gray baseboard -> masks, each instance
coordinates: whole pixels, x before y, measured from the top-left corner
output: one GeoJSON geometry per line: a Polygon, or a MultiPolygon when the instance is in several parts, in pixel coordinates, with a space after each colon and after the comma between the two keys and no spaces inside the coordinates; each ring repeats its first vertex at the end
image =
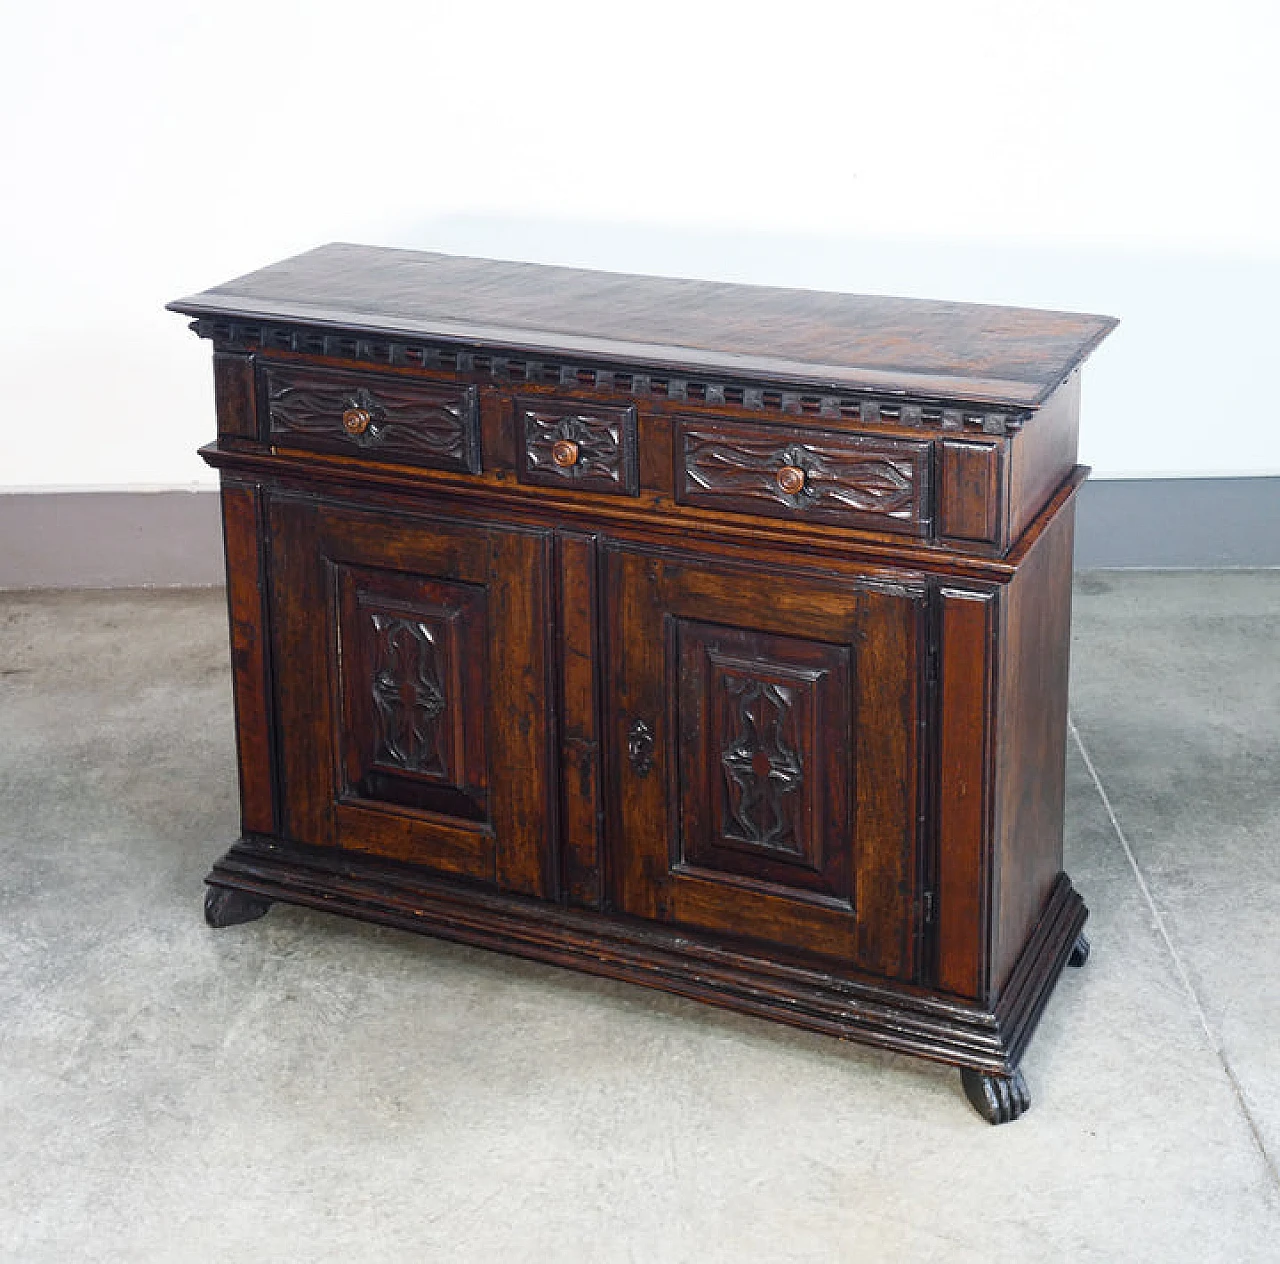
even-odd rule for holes
{"type": "MultiPolygon", "coordinates": [[[[224,581],[217,492],[205,491],[28,493],[0,495],[0,589],[219,585],[224,581]]],[[[1077,519],[1076,568],[1227,568],[1280,566],[1280,477],[1093,480],[1082,489],[1077,519]]]]}
{"type": "Polygon", "coordinates": [[[206,586],[224,583],[219,497],[215,490],[196,491],[19,493],[0,495],[0,588],[106,588],[160,586],[206,586]]]}
{"type": "Polygon", "coordinates": [[[1082,488],[1077,513],[1075,564],[1078,570],[1100,568],[1266,568],[1280,566],[1280,477],[1240,477],[1236,478],[1174,478],[1091,480],[1082,488]]]}

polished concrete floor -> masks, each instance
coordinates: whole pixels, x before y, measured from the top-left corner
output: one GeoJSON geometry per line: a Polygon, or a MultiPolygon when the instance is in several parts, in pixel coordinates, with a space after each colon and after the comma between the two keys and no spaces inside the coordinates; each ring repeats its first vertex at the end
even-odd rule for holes
{"type": "Polygon", "coordinates": [[[967,1107],[956,1073],[609,982],[283,906],[252,924],[213,933],[199,916],[203,872],[236,831],[232,724],[222,596],[217,591],[0,595],[0,1259],[19,1261],[604,1261],[1278,1261],[1280,1245],[1280,573],[1094,573],[1077,581],[1066,865],[1092,908],[1090,964],[1064,976],[1024,1062],[1034,1107],[1016,1124],[991,1129],[967,1107]]]}

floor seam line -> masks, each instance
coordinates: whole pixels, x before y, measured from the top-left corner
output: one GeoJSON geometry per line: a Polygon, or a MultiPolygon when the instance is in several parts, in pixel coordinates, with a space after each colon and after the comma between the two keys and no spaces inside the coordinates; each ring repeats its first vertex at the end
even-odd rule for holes
{"type": "Polygon", "coordinates": [[[1173,941],[1164,918],[1154,900],[1152,893],[1072,716],[1068,713],[1068,729],[1082,758],[1114,832],[1122,848],[1159,935],[1163,942],[1210,1046],[1227,1077],[1255,1144],[1276,1190],[1280,1192],[1280,1172],[1262,1137],[1255,1118],[1249,1108],[1242,1088],[1220,1040],[1214,1031],[1180,954],[1173,941]]]}

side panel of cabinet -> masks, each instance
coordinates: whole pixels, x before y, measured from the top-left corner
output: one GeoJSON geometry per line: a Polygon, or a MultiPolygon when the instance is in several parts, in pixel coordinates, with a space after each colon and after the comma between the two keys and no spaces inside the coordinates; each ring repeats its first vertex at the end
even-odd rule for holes
{"type": "Polygon", "coordinates": [[[612,901],[623,912],[825,958],[886,977],[912,978],[915,965],[919,783],[917,765],[924,617],[924,593],[735,567],[613,544],[604,551],[607,730],[611,795],[608,842],[612,901]]]}
{"type": "Polygon", "coordinates": [[[990,981],[993,999],[1003,987],[1042,912],[1057,877],[1062,870],[1072,569],[1075,503],[1070,499],[1048,524],[1020,564],[1002,602],[996,717],[997,769],[994,836],[993,946],[990,981]]]}
{"type": "Polygon", "coordinates": [[[277,495],[271,501],[272,588],[282,760],[282,833],[295,841],[374,854],[527,894],[546,895],[554,889],[550,840],[554,837],[549,695],[549,541],[541,534],[426,519],[405,519],[277,495]]]}

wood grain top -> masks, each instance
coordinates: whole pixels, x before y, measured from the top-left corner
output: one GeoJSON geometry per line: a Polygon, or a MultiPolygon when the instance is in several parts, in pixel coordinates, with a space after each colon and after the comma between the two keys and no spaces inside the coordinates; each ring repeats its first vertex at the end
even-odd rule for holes
{"type": "Polygon", "coordinates": [[[974,304],[917,300],[639,276],[337,243],[326,245],[168,305],[168,309],[192,315],[282,320],[384,336],[432,338],[524,354],[567,354],[670,371],[713,373],[849,390],[868,390],[1034,409],[1118,323],[1110,317],[974,304]]]}

